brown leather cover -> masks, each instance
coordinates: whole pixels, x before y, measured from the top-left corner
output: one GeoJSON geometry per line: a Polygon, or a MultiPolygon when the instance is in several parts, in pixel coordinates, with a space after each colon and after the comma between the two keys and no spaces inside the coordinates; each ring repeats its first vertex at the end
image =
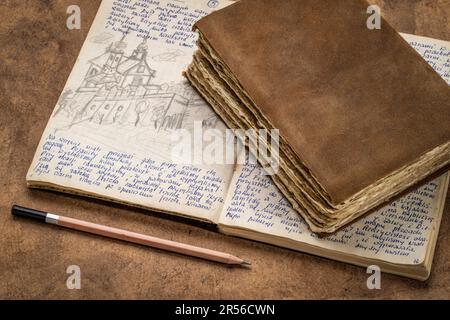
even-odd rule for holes
{"type": "Polygon", "coordinates": [[[368,3],[362,0],[243,0],[202,19],[196,25],[258,107],[285,139],[331,197],[333,203],[340,203],[364,188],[404,166],[413,163],[421,155],[450,140],[450,92],[447,84],[397,33],[384,19],[381,30],[369,30],[366,25],[368,3]]]}

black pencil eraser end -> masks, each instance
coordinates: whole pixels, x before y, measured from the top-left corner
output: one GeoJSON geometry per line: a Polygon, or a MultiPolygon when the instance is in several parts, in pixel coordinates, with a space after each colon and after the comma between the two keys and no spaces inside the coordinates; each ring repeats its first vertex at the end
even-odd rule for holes
{"type": "Polygon", "coordinates": [[[36,220],[45,221],[47,216],[47,213],[42,211],[37,210],[16,205],[13,205],[11,209],[11,214],[15,216],[17,216],[34,219],[36,220]]]}

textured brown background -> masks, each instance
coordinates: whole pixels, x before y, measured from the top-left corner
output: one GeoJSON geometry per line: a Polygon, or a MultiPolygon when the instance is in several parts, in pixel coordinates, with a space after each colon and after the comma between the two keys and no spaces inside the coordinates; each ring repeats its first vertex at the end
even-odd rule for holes
{"type": "MultiPolygon", "coordinates": [[[[0,298],[64,298],[75,299],[80,298],[211,299],[257,298],[261,299],[344,298],[450,298],[450,209],[448,200],[444,214],[431,277],[426,283],[390,275],[382,275],[382,290],[369,291],[366,287],[367,275],[365,269],[263,244],[222,235],[202,226],[188,224],[157,213],[149,213],[96,201],[54,193],[27,189],[25,175],[44,127],[71,70],[100,2],[89,0],[2,0],[0,6],[0,173],[2,190],[0,194],[0,298]],[[252,269],[233,269],[213,263],[61,229],[11,217],[10,208],[13,203],[24,205],[92,221],[232,253],[252,261],[252,269]],[[82,29],[70,31],[65,27],[66,9],[70,4],[78,4],[82,11],[82,29]],[[66,286],[66,268],[73,264],[81,266],[82,290],[68,290],[66,286]]],[[[450,40],[450,0],[373,0],[382,7],[384,15],[397,30],[446,40],[450,40]]]]}

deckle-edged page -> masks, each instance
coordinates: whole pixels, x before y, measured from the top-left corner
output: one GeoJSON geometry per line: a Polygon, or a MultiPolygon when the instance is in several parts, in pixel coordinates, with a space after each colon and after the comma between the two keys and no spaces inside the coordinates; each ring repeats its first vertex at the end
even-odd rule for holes
{"type": "Polygon", "coordinates": [[[231,3],[224,0],[135,0],[103,0],[96,17],[65,87],[47,125],[26,178],[31,187],[55,188],[69,192],[78,192],[92,196],[102,197],[131,204],[195,217],[215,222],[223,204],[232,174],[235,165],[214,165],[192,164],[192,159],[173,159],[172,147],[174,142],[172,134],[176,129],[193,130],[195,122],[204,127],[225,130],[225,126],[205,102],[189,85],[182,75],[194,52],[197,35],[191,29],[194,22],[206,15],[231,3]]]}
{"type": "MultiPolygon", "coordinates": [[[[261,174],[262,168],[257,164],[239,165],[233,178],[225,206],[219,220],[219,225],[231,228],[244,229],[280,238],[310,245],[320,248],[349,255],[387,261],[392,263],[412,265],[423,263],[426,258],[428,246],[432,240],[431,233],[438,231],[448,184],[447,173],[357,221],[332,235],[322,238],[311,232],[305,222],[292,208],[287,200],[279,191],[268,177],[261,174]]],[[[402,35],[450,84],[450,43],[438,40],[410,35],[402,35]]],[[[270,237],[264,237],[270,242],[270,237]]]]}

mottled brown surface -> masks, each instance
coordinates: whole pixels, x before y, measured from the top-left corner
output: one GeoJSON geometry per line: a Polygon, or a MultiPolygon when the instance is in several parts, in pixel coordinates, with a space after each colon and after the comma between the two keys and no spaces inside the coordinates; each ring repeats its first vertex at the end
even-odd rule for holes
{"type": "MultiPolygon", "coordinates": [[[[372,292],[366,288],[366,277],[365,269],[271,246],[222,235],[200,226],[190,225],[159,214],[150,214],[102,202],[43,191],[26,189],[25,175],[44,127],[63,87],[101,1],[78,0],[16,1],[5,0],[0,3],[0,144],[0,176],[3,189],[0,196],[0,298],[120,298],[191,298],[195,299],[224,298],[279,298],[283,299],[316,298],[450,298],[450,229],[450,201],[447,201],[436,251],[432,275],[428,281],[424,283],[391,275],[382,275],[382,290],[372,292]],[[252,269],[233,269],[213,263],[82,234],[11,217],[10,208],[13,203],[19,204],[184,242],[233,253],[252,261],[252,269]],[[65,27],[66,9],[69,4],[79,4],[82,10],[82,30],[69,31],[65,27]],[[82,274],[82,290],[68,290],[66,286],[66,267],[73,264],[80,265],[82,274]]],[[[376,0],[388,20],[399,31],[450,40],[450,0],[376,0]]]]}

